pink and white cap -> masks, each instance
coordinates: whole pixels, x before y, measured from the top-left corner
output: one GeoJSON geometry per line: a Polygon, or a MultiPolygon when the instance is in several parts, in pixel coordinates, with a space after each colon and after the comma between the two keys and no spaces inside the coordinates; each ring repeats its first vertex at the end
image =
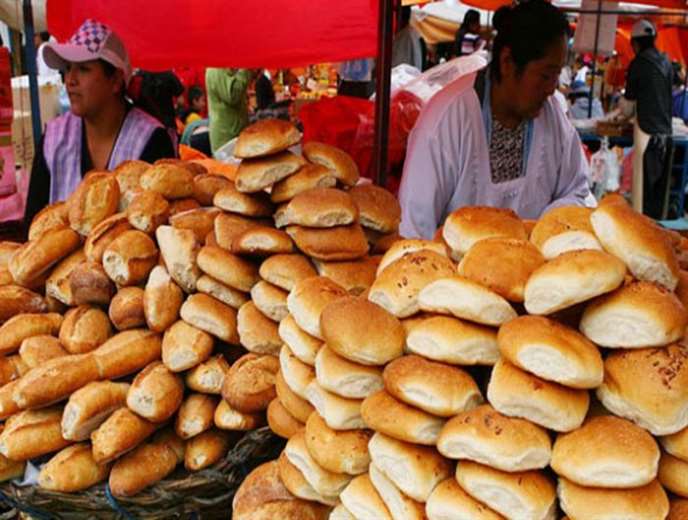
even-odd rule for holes
{"type": "Polygon", "coordinates": [[[128,85],[132,72],[126,48],[120,38],[107,26],[93,19],[86,19],[67,43],[57,43],[51,42],[46,44],[43,50],[43,56],[46,63],[49,67],[60,70],[65,68],[68,62],[76,63],[99,59],[103,60],[123,71],[125,81],[128,85]]]}

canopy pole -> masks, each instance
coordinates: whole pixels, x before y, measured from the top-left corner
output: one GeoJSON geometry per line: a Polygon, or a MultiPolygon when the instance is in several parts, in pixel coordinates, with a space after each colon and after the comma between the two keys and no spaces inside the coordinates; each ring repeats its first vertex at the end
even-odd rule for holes
{"type": "Polygon", "coordinates": [[[385,186],[388,162],[388,149],[389,127],[391,67],[393,38],[392,27],[394,0],[379,0],[378,25],[378,45],[376,75],[375,122],[375,146],[374,151],[375,179],[376,185],[385,186]]]}
{"type": "Polygon", "coordinates": [[[24,33],[26,40],[25,48],[26,52],[25,63],[29,81],[32,124],[34,148],[36,154],[41,140],[42,130],[37,75],[36,50],[34,43],[34,24],[31,0],[23,0],[24,33]]]}
{"type": "Polygon", "coordinates": [[[592,78],[591,86],[589,96],[588,119],[592,118],[592,112],[594,95],[596,74],[597,70],[597,62],[599,46],[600,27],[601,23],[602,5],[602,0],[597,0],[597,7],[596,30],[595,34],[593,55],[592,78]]]}

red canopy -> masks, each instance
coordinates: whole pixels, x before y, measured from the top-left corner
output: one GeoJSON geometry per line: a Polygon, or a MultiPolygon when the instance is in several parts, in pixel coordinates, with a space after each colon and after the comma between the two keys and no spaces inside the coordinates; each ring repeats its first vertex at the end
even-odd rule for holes
{"type": "MultiPolygon", "coordinates": [[[[686,0],[623,0],[624,2],[656,6],[671,9],[686,9],[686,0]]],[[[465,4],[473,6],[481,9],[493,11],[497,10],[499,7],[512,4],[512,0],[460,0],[465,4]]]]}
{"type": "Polygon", "coordinates": [[[251,68],[257,67],[280,68],[314,63],[335,62],[376,55],[378,0],[315,1],[311,0],[71,0],[47,0],[48,30],[61,41],[69,37],[86,18],[94,18],[110,26],[124,41],[134,67],[156,70],[187,66],[217,66],[251,68]]]}

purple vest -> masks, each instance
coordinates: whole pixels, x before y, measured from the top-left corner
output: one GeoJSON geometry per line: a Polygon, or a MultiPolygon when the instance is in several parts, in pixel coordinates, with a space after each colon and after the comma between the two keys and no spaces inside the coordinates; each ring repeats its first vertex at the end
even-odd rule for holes
{"type": "MultiPolygon", "coordinates": [[[[81,170],[82,138],[82,119],[69,112],[47,123],[44,139],[43,150],[47,166],[51,174],[50,197],[50,203],[66,200],[82,180],[81,170]]],[[[123,123],[111,154],[107,167],[110,171],[125,160],[139,159],[154,131],[162,126],[158,120],[138,108],[132,108],[128,112],[123,123]]]]}

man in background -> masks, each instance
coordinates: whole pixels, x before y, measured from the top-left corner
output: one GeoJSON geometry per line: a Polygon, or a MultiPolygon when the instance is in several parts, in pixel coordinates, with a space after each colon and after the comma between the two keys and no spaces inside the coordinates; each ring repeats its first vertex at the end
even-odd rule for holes
{"type": "Polygon", "coordinates": [[[245,69],[217,68],[207,68],[206,73],[206,87],[207,91],[211,149],[214,154],[219,148],[238,135],[243,128],[248,125],[248,106],[247,91],[251,76],[250,72],[245,69]]]}
{"type": "Polygon", "coordinates": [[[407,64],[412,66],[421,71],[423,70],[423,51],[420,34],[410,25],[411,10],[411,6],[404,6],[402,10],[401,22],[400,27],[394,38],[392,54],[392,67],[402,64],[407,64]]]}

